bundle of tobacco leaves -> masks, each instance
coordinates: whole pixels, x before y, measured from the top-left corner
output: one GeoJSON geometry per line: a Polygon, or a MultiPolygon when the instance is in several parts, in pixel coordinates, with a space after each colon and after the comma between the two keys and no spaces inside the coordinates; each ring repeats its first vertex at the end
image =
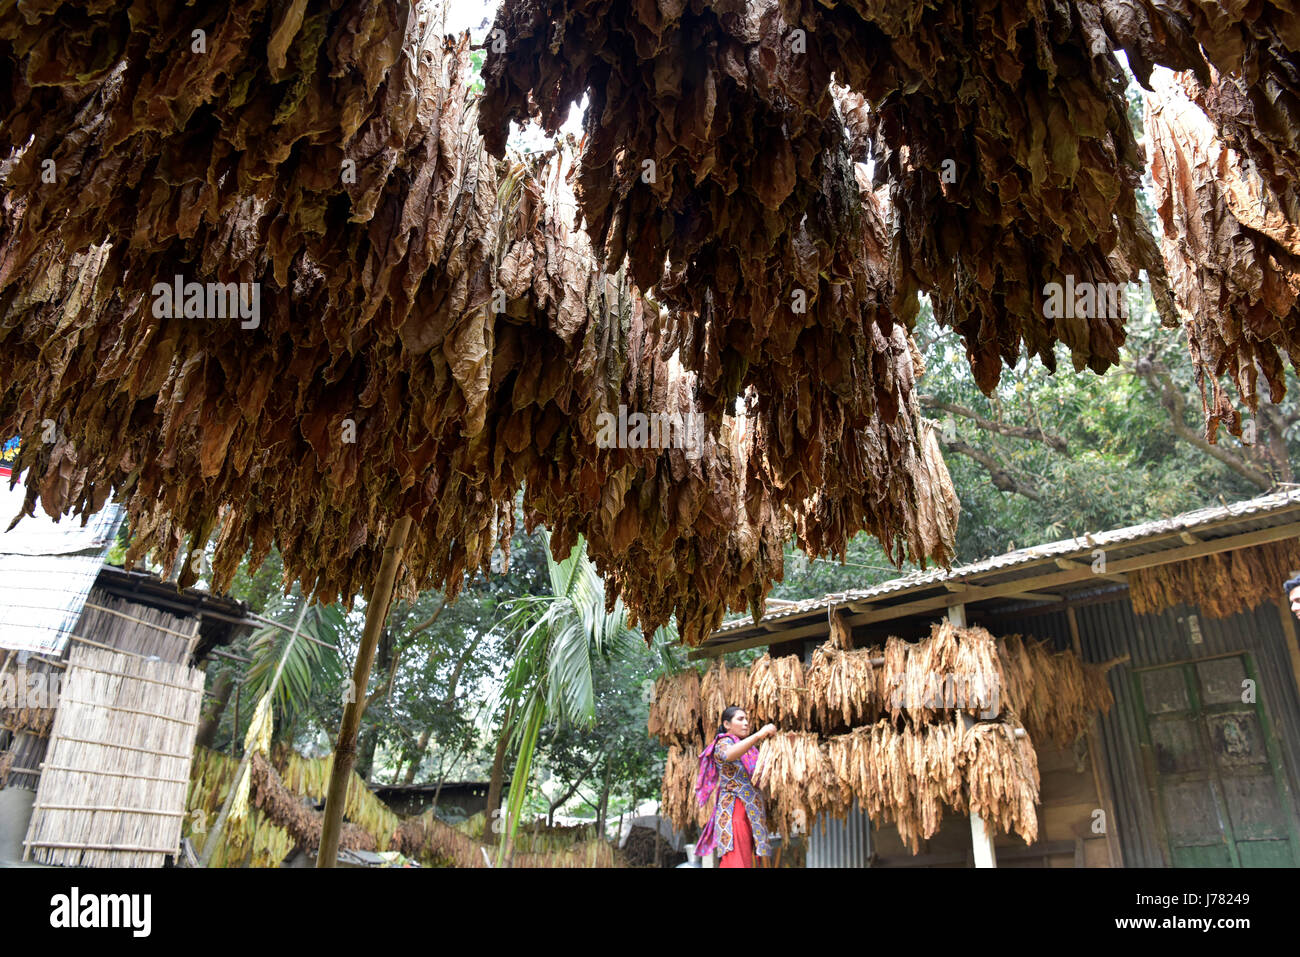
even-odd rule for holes
{"type": "MultiPolygon", "coordinates": [[[[855,800],[876,824],[894,823],[903,842],[917,854],[920,842],[938,832],[946,807],[959,814],[975,809],[1002,832],[1018,832],[1029,844],[1037,837],[1038,779],[1036,757],[1027,738],[1016,739],[1013,724],[999,722],[979,723],[964,732],[955,721],[943,721],[921,726],[884,720],[829,737],[824,744],[828,762],[850,799],[855,800]]],[[[785,781],[788,790],[798,789],[797,780],[785,781]]]]}
{"type": "Polygon", "coordinates": [[[611,271],[626,262],[636,282],[662,304],[651,331],[660,354],[675,354],[695,373],[701,411],[714,416],[744,395],[758,420],[752,439],[772,471],[772,498],[786,507],[811,502],[792,517],[797,540],[810,555],[841,554],[855,531],[868,529],[896,560],[945,561],[958,507],[945,471],[923,430],[912,390],[921,358],[890,311],[893,294],[883,210],[852,161],[847,134],[815,59],[792,51],[775,2],[679,5],[667,11],[609,1],[505,4],[499,12],[485,65],[481,127],[490,146],[500,154],[508,122],[536,114],[553,131],[585,90],[590,98],[576,193],[599,259],[611,271]]]}
{"type": "MultiPolygon", "coordinates": [[[[827,5],[808,0],[625,6],[604,0],[515,1],[504,4],[494,26],[499,52],[487,55],[482,130],[499,154],[508,122],[536,116],[554,130],[584,93],[589,96],[580,198],[595,245],[616,265],[626,254],[643,289],[654,285],[689,327],[682,338],[719,345],[690,365],[724,381],[785,364],[802,323],[785,308],[796,282],[813,303],[822,294],[809,267],[842,262],[841,277],[872,274],[852,267],[864,220],[853,200],[852,147],[829,76],[865,95],[878,181],[888,181],[899,224],[895,303],[910,322],[918,289],[936,293],[938,317],[962,332],[981,388],[993,389],[1002,361],[1018,361],[1021,341],[1054,369],[1054,342],[1070,346],[1077,366],[1103,370],[1118,359],[1122,316],[1043,316],[1038,290],[1049,282],[1124,283],[1146,268],[1158,280],[1161,259],[1135,208],[1141,163],[1128,122],[1122,73],[1093,4],[977,2],[915,5],[902,12],[865,2],[827,5]]],[[[807,314],[843,342],[846,333],[811,308],[807,314]]]]}
{"type": "Polygon", "coordinates": [[[727,699],[727,676],[729,672],[722,657],[718,657],[709,666],[701,677],[700,686],[701,716],[706,737],[710,742],[717,731],[723,711],[731,705],[744,706],[744,702],[732,702],[727,699]]]}
{"type": "Polygon", "coordinates": [[[1241,416],[1223,392],[1217,377],[1228,374],[1247,408],[1258,412],[1257,380],[1262,371],[1272,403],[1280,402],[1285,393],[1284,361],[1300,364],[1300,168],[1292,151],[1273,155],[1276,144],[1260,139],[1253,121],[1253,107],[1230,78],[1216,74],[1211,86],[1202,86],[1190,75],[1156,85],[1156,92],[1148,97],[1145,118],[1156,204],[1164,235],[1163,253],[1187,331],[1211,440],[1221,422],[1235,435],[1241,435],[1241,416]],[[1207,379],[1212,397],[1205,398],[1207,379]]]}
{"type": "Polygon", "coordinates": [[[648,733],[658,738],[663,745],[678,743],[688,748],[701,746],[701,684],[699,672],[695,668],[689,667],[674,674],[664,674],[657,679],[654,686],[654,696],[649,708],[648,733]]]}
{"type": "Polygon", "coordinates": [[[980,722],[960,732],[960,744],[969,811],[980,815],[989,826],[1007,833],[1018,832],[1028,845],[1037,840],[1038,828],[1036,806],[1039,802],[1040,781],[1036,753],[1029,736],[1016,738],[1014,725],[1004,722],[980,722]]]}
{"type": "Polygon", "coordinates": [[[1159,30],[1148,33],[1176,38],[1186,45],[1200,44],[1182,64],[1169,57],[1154,58],[1174,70],[1192,69],[1198,85],[1209,88],[1208,96],[1196,98],[1226,139],[1249,154],[1264,176],[1284,178],[1294,189],[1300,169],[1300,26],[1291,0],[1267,0],[1247,6],[1215,0],[1192,0],[1183,6],[1147,2],[1143,3],[1152,18],[1164,18],[1159,30]],[[1200,52],[1209,66],[1193,59],[1200,52]],[[1187,44],[1188,33],[1196,43],[1187,44]]]}
{"type": "Polygon", "coordinates": [[[1136,206],[1143,164],[1127,117],[1124,76],[1106,32],[1101,4],[1037,0],[925,3],[896,7],[858,0],[830,5],[811,0],[782,0],[786,19],[806,31],[810,57],[818,57],[869,104],[867,127],[877,182],[887,184],[896,218],[897,300],[900,315],[910,316],[917,290],[931,293],[937,320],[961,333],[977,383],[987,393],[998,383],[1002,361],[1014,365],[1023,349],[1054,370],[1057,341],[1069,347],[1075,368],[1101,372],[1118,361],[1125,316],[1122,291],[1106,309],[1072,294],[1072,290],[1119,290],[1146,269],[1165,322],[1175,321],[1158,250],[1136,206]]]}
{"type": "Polygon", "coordinates": [[[40,707],[0,707],[0,730],[15,732],[25,731],[41,736],[47,735],[54,721],[56,709],[40,707]]]}
{"type": "Polygon", "coordinates": [[[1292,576],[1293,570],[1300,569],[1300,542],[1292,539],[1227,551],[1188,560],[1136,570],[1130,573],[1130,597],[1134,611],[1140,614],[1158,614],[1180,604],[1195,605],[1208,618],[1220,619],[1252,610],[1266,602],[1281,598],[1281,584],[1292,576]]]}
{"type": "Polygon", "coordinates": [[[805,675],[801,659],[793,654],[774,658],[767,653],[750,664],[748,671],[748,695],[751,730],[755,730],[769,722],[791,729],[801,729],[808,726],[809,710],[809,691],[805,683],[805,675]]]}
{"type": "Polygon", "coordinates": [[[1065,747],[1087,731],[1094,715],[1100,712],[1108,712],[1114,700],[1106,678],[1107,667],[1083,661],[1071,651],[1054,652],[1048,642],[1014,635],[998,639],[998,654],[1003,705],[1009,712],[1019,716],[1032,737],[1041,741],[1053,740],[1058,747],[1065,747]]]}
{"type": "MultiPolygon", "coordinates": [[[[913,644],[891,636],[883,648],[845,649],[851,642],[846,622],[832,617],[831,636],[803,669],[798,656],[762,657],[744,670],[715,662],[701,681],[701,696],[720,713],[728,685],[747,674],[751,723],[755,728],[772,719],[784,729],[761,744],[754,782],[769,793],[773,825],[787,834],[790,828],[807,829],[818,815],[842,817],[854,799],[877,824],[895,823],[902,839],[916,854],[920,841],[935,835],[946,808],[958,813],[976,812],[1001,831],[1019,833],[1028,843],[1036,839],[1039,778],[1032,740],[1051,741],[1062,748],[1086,732],[1094,715],[1113,704],[1104,666],[1082,662],[1072,651],[1054,652],[1049,643],[1014,635],[997,639],[978,625],[959,629],[946,619],[933,624],[930,637],[913,644]],[[985,719],[966,729],[960,712],[985,719]],[[1026,737],[1014,736],[1023,721],[1026,737]]],[[[694,786],[684,778],[674,743],[664,781],[664,807],[676,807],[684,798],[671,788],[694,786]]]]}
{"type": "Polygon", "coordinates": [[[818,724],[820,730],[829,731],[839,727],[850,727],[875,717],[880,709],[876,672],[871,660],[879,655],[877,649],[844,650],[832,640],[814,650],[809,666],[805,671],[809,699],[810,719],[818,724]]]}
{"type": "Polygon", "coordinates": [[[1234,381],[1239,397],[1252,412],[1257,410],[1257,375],[1262,371],[1274,403],[1285,393],[1283,357],[1296,366],[1300,340],[1300,311],[1294,307],[1300,283],[1300,79],[1300,22],[1290,0],[1269,0],[1249,5],[1200,0],[1170,5],[1146,0],[1139,4],[1103,3],[1108,31],[1125,50],[1136,75],[1148,90],[1145,122],[1151,171],[1164,238],[1163,251],[1202,390],[1207,435],[1212,442],[1221,423],[1240,436],[1241,418],[1216,379],[1226,373],[1234,381]],[[1150,74],[1154,63],[1185,72],[1172,84],[1150,74]],[[1204,398],[1207,377],[1213,394],[1204,398]]]}
{"type": "MultiPolygon", "coordinates": [[[[251,759],[251,802],[277,826],[289,832],[298,844],[304,847],[314,849],[319,847],[323,818],[323,814],[304,802],[302,797],[288,788],[275,768],[265,755],[255,751],[251,759]]],[[[344,823],[339,845],[346,848],[374,851],[378,849],[377,837],[359,824],[349,821],[344,823]]]]}
{"type": "Polygon", "coordinates": [[[661,812],[669,821],[677,833],[685,833],[692,825],[701,826],[706,823],[716,798],[712,798],[702,807],[697,800],[695,786],[698,769],[698,751],[672,744],[667,750],[664,773],[661,784],[661,812]]]}
{"type": "Polygon", "coordinates": [[[7,172],[0,272],[0,328],[5,382],[0,414],[5,434],[22,434],[29,511],[38,496],[48,513],[94,511],[114,491],[128,498],[135,557],[152,550],[170,568],[186,540],[193,549],[215,534],[214,586],[222,589],[250,546],[257,562],[276,542],[289,572],[326,599],[360,593],[377,570],[387,529],[399,514],[413,514],[426,530],[409,548],[405,586],[447,580],[454,593],[465,571],[482,565],[497,534],[508,534],[511,508],[489,490],[485,422],[490,378],[486,352],[499,322],[489,308],[501,221],[495,164],[467,138],[469,41],[432,38],[429,24],[400,4],[360,1],[270,10],[257,1],[207,9],[171,8],[145,19],[128,16],[128,4],[107,5],[68,22],[56,13],[4,20],[9,35],[0,66],[14,84],[26,83],[60,102],[38,115],[20,98],[0,127],[32,136],[7,172]],[[45,419],[58,424],[54,443],[33,441],[45,419]]]}
{"type": "MultiPolygon", "coordinates": [[[[1162,258],[1137,208],[1142,163],[1128,114],[1121,49],[1143,86],[1151,86],[1153,65],[1188,71],[1214,92],[1198,100],[1223,137],[1247,153],[1276,193],[1294,190],[1300,149],[1300,33],[1289,1],[1268,0],[1250,7],[1200,0],[1183,3],[1029,0],[891,5],[864,0],[766,0],[624,5],[607,0],[507,0],[498,14],[487,59],[481,128],[498,155],[510,121],[535,118],[554,131],[584,95],[589,97],[579,199],[599,257],[614,268],[626,258],[639,284],[666,305],[665,340],[700,377],[705,409],[724,407],[746,383],[777,381],[784,396],[800,395],[800,411],[818,406],[823,388],[801,382],[810,348],[860,358],[855,311],[888,335],[893,322],[912,323],[919,293],[930,293],[938,319],[961,333],[979,386],[988,392],[1024,349],[1054,369],[1058,342],[1069,348],[1074,368],[1101,372],[1120,359],[1128,287],[1146,273],[1164,324],[1179,324],[1166,270],[1184,274],[1197,260],[1162,258]],[[869,157],[892,208],[892,248],[876,247],[871,202],[853,201],[851,162],[869,157]],[[788,308],[794,294],[808,297],[805,313],[788,308]]],[[[1243,338],[1200,326],[1188,330],[1198,364],[1218,371],[1239,339],[1292,340],[1294,320],[1279,318],[1243,338]]],[[[1254,346],[1272,383],[1278,364],[1267,348],[1254,346]]],[[[859,394],[845,403],[849,415],[861,415],[869,403],[859,394]]],[[[1229,416],[1217,397],[1209,427],[1229,416]]],[[[780,460],[797,472],[797,455],[780,460]]]]}
{"type": "MultiPolygon", "coordinates": [[[[919,727],[949,722],[957,711],[986,719],[1008,713],[1018,715],[1034,738],[1066,745],[1086,731],[1095,713],[1109,710],[1113,700],[1106,678],[1106,666],[1083,662],[1071,651],[1054,651],[1047,642],[1013,635],[996,639],[981,626],[959,628],[946,620],[933,623],[930,637],[914,643],[890,636],[884,647],[841,652],[836,637],[815,650],[804,676],[810,696],[810,723],[793,727],[830,732],[887,718],[919,727]]],[[[1263,575],[1257,567],[1254,572],[1260,580],[1276,580],[1278,574],[1263,575]]],[[[1300,567],[1300,553],[1295,554],[1295,567],[1300,567]]]]}
{"type": "Polygon", "coordinates": [[[764,739],[759,746],[758,760],[753,777],[754,785],[772,795],[769,811],[769,822],[783,834],[790,834],[792,827],[805,830],[818,815],[825,814],[842,818],[848,809],[849,795],[845,784],[836,774],[826,751],[815,733],[797,732],[782,732],[764,739]]]}

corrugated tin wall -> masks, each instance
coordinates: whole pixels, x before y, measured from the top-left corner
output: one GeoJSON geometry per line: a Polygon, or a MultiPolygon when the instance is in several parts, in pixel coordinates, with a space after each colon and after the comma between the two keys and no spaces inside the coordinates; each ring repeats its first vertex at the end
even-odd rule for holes
{"type": "Polygon", "coordinates": [[[807,846],[806,868],[866,867],[871,853],[870,824],[868,816],[855,803],[844,821],[831,818],[819,817],[812,826],[806,838],[807,846]]]}
{"type": "MultiPolygon", "coordinates": [[[[1269,603],[1247,613],[1220,620],[1209,619],[1195,609],[1180,605],[1159,615],[1135,615],[1125,591],[1111,600],[1076,607],[1083,659],[1098,663],[1130,653],[1131,661],[1113,668],[1108,675],[1117,705],[1101,719],[1102,747],[1115,800],[1116,828],[1126,867],[1167,866],[1159,839],[1152,797],[1140,750],[1139,711],[1132,684],[1132,669],[1245,651],[1250,654],[1258,677],[1257,693],[1283,757],[1292,812],[1300,817],[1300,701],[1277,605],[1269,603]],[[1187,618],[1196,614],[1201,640],[1195,644],[1187,618]]],[[[1018,632],[1052,640],[1058,649],[1071,647],[1068,618],[1064,611],[1015,619],[1000,619],[997,633],[1018,632]]]]}

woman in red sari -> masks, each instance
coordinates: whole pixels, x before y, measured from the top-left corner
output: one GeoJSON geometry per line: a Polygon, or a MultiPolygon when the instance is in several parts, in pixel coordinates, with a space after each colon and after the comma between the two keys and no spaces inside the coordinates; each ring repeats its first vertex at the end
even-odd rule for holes
{"type": "Polygon", "coordinates": [[[696,790],[700,805],[705,804],[716,788],[719,796],[714,810],[696,845],[696,853],[702,857],[717,848],[724,852],[719,867],[753,867],[754,856],[767,857],[770,852],[769,835],[764,797],[753,784],[751,777],[757,762],[757,743],[777,731],[775,725],[768,724],[753,735],[749,735],[749,720],[744,710],[736,706],[725,708],[715,739],[700,756],[696,790]]]}

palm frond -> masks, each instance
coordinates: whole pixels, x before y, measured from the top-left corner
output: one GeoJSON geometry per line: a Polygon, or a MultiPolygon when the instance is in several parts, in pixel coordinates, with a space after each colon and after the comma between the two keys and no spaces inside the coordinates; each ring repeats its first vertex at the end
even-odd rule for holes
{"type": "MultiPolygon", "coordinates": [[[[514,637],[514,655],[506,677],[494,696],[493,711],[506,701],[513,703],[501,733],[507,737],[507,746],[519,748],[509,805],[511,836],[517,826],[540,730],[548,719],[580,726],[595,721],[594,655],[609,659],[645,653],[639,631],[629,626],[627,611],[619,599],[607,610],[604,583],[586,552],[585,542],[581,536],[568,556],[557,562],[551,554],[549,536],[543,529],[542,538],[552,591],[550,596],[525,596],[506,603],[507,612],[497,626],[502,633],[514,637]]],[[[657,629],[650,643],[652,652],[675,666],[668,644],[676,639],[675,629],[657,629]]]]}
{"type": "MultiPolygon", "coordinates": [[[[336,649],[346,627],[344,616],[336,606],[309,605],[302,621],[301,634],[315,641],[298,639],[289,651],[281,678],[271,702],[279,716],[277,728],[290,725],[294,716],[309,705],[313,693],[337,683],[343,678],[345,670],[343,659],[336,649]],[[333,648],[324,647],[321,643],[332,644],[333,648]]],[[[303,599],[297,596],[276,604],[269,616],[286,626],[282,628],[268,625],[253,633],[249,651],[253,660],[247,671],[244,687],[250,702],[258,701],[268,688],[292,635],[291,629],[303,599]]]]}

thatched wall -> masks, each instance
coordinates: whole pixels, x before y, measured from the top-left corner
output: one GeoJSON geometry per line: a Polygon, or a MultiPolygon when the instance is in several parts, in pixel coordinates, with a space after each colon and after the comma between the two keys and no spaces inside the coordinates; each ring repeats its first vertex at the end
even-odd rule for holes
{"type": "MultiPolygon", "coordinates": [[[[26,680],[44,682],[50,707],[5,708],[5,701],[0,700],[0,727],[12,731],[10,745],[0,750],[0,772],[0,788],[10,783],[16,786],[35,788],[39,779],[41,762],[45,759],[49,732],[55,717],[56,696],[63,681],[68,657],[75,647],[92,648],[99,645],[134,655],[153,656],[172,664],[187,664],[197,641],[199,621],[114,596],[98,586],[90,592],[70,636],[70,641],[59,661],[31,658],[22,666],[21,675],[26,680]]],[[[19,674],[16,659],[0,648],[0,679],[19,674]]]]}
{"type": "Polygon", "coordinates": [[[179,851],[185,796],[204,683],[202,672],[184,665],[148,660],[101,649],[73,646],[27,837],[28,851],[35,860],[55,865],[158,867],[179,851]]]}

